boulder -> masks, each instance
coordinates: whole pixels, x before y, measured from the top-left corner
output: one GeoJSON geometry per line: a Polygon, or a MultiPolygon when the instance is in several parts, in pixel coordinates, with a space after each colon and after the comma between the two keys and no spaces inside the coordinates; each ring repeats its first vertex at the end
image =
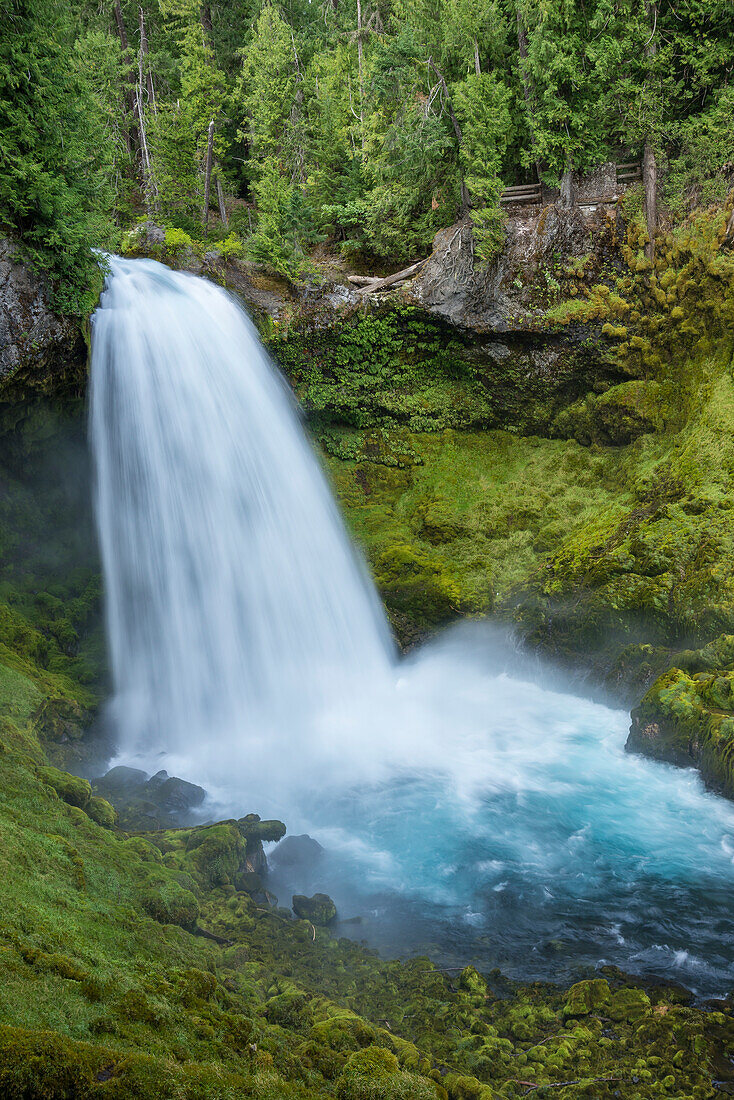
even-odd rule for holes
{"type": "Polygon", "coordinates": [[[336,918],[337,914],[335,903],[327,894],[317,893],[310,897],[302,895],[294,895],[292,899],[292,907],[295,914],[299,919],[307,920],[318,926],[327,926],[336,918]]]}
{"type": "Polygon", "coordinates": [[[323,857],[324,849],[317,841],[306,834],[285,837],[269,854],[268,862],[273,866],[283,870],[310,870],[320,863],[323,857]]]}
{"type": "Polygon", "coordinates": [[[79,324],[71,318],[59,316],[52,310],[48,283],[23,257],[17,244],[6,238],[0,238],[0,378],[18,373],[33,381],[35,387],[49,376],[57,389],[63,379],[73,375],[76,383],[84,378],[87,350],[79,324]]]}
{"type": "Polygon", "coordinates": [[[175,777],[168,777],[163,782],[155,783],[157,775],[145,786],[148,797],[170,813],[181,813],[194,808],[202,804],[206,796],[205,789],[197,785],[175,777]]]}
{"type": "Polygon", "coordinates": [[[116,794],[136,792],[146,784],[148,779],[147,773],[139,769],[123,766],[115,766],[102,777],[94,780],[95,787],[116,794]]]}

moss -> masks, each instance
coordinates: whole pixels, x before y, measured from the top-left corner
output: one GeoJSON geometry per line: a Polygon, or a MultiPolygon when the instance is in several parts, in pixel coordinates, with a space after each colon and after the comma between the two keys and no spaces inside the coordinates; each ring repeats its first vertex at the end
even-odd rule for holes
{"type": "Polygon", "coordinates": [[[400,1070],[398,1062],[394,1055],[381,1048],[371,1046],[350,1055],[337,1081],[335,1094],[342,1100],[436,1100],[436,1087],[428,1081],[421,1081],[415,1077],[400,1070]]]}
{"type": "Polygon", "coordinates": [[[671,667],[653,683],[637,707],[633,709],[628,748],[682,766],[697,765],[707,783],[734,797],[734,636],[722,635],[701,649],[684,651],[677,655],[678,663],[684,667],[671,667]]]}
{"type": "Polygon", "coordinates": [[[569,991],[563,1010],[564,1017],[583,1017],[608,1004],[610,999],[610,990],[608,982],[604,979],[594,979],[577,982],[569,991]]]}
{"type": "Polygon", "coordinates": [[[117,819],[117,815],[113,806],[106,800],[99,796],[92,796],[88,804],[84,807],[88,815],[98,824],[106,828],[113,828],[117,819]]]}
{"type": "Polygon", "coordinates": [[[38,769],[39,778],[55,790],[59,797],[68,804],[83,809],[87,808],[92,796],[91,785],[89,781],[69,774],[53,767],[47,766],[38,769]]]}
{"type": "Polygon", "coordinates": [[[327,926],[335,920],[337,915],[336,907],[333,901],[327,894],[318,893],[309,898],[303,895],[294,895],[292,901],[293,910],[297,917],[308,921],[317,926],[327,926]]]}

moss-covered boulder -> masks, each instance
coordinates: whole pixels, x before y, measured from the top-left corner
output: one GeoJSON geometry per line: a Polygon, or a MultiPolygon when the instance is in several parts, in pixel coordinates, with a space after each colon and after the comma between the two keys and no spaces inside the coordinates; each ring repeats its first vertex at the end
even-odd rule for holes
{"type": "Polygon", "coordinates": [[[86,806],[85,809],[89,817],[93,819],[96,823],[106,828],[113,828],[117,820],[117,815],[113,806],[106,800],[99,796],[93,795],[86,806]]]}
{"type": "Polygon", "coordinates": [[[604,979],[591,979],[579,982],[572,986],[568,993],[563,1009],[563,1016],[569,1018],[579,1018],[587,1016],[605,1006],[609,1003],[611,994],[608,982],[604,979]]]}
{"type": "Polygon", "coordinates": [[[626,748],[684,767],[696,766],[708,784],[734,798],[734,668],[710,668],[695,672],[696,662],[692,660],[688,670],[674,667],[658,678],[632,713],[632,722],[626,748]]]}
{"type": "Polygon", "coordinates": [[[61,799],[70,805],[83,809],[87,808],[92,796],[92,788],[88,780],[69,774],[51,766],[45,766],[38,769],[39,778],[49,786],[53,788],[61,799]]]}
{"type": "Polygon", "coordinates": [[[436,1087],[432,1082],[420,1079],[401,1070],[397,1058],[387,1050],[376,1046],[371,1046],[350,1055],[337,1081],[336,1094],[339,1100],[437,1100],[436,1087]]]}
{"type": "Polygon", "coordinates": [[[336,905],[328,895],[321,893],[317,893],[310,897],[295,894],[292,899],[292,907],[294,912],[299,919],[307,920],[317,926],[326,926],[335,920],[337,913],[336,905]]]}

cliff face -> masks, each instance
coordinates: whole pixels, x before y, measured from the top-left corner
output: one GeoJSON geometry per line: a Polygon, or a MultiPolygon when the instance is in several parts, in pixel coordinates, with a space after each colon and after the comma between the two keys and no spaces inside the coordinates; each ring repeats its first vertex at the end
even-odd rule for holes
{"type": "MultiPolygon", "coordinates": [[[[335,262],[322,265],[319,276],[296,288],[214,248],[200,254],[167,243],[165,232],[149,226],[136,231],[129,250],[202,274],[239,294],[256,318],[261,334],[295,389],[331,472],[347,521],[367,555],[400,641],[408,647],[458,616],[494,615],[513,622],[527,641],[572,664],[588,666],[616,695],[632,705],[689,650],[734,633],[734,544],[730,533],[731,477],[734,461],[730,332],[734,323],[734,258],[719,246],[729,211],[710,212],[661,241],[654,263],[645,258],[642,230],[623,225],[619,209],[608,205],[571,212],[555,206],[510,215],[506,248],[488,268],[474,263],[467,227],[459,224],[438,234],[432,254],[408,282],[364,297],[335,262]]],[[[57,341],[42,288],[29,286],[24,297],[40,314],[41,349],[6,377],[4,414],[14,427],[27,413],[27,396],[10,412],[16,377],[44,379],[76,360],[80,338],[63,326],[57,341]]],[[[645,728],[662,730],[655,744],[633,736],[630,746],[663,755],[660,739],[671,724],[649,716],[670,698],[658,691],[645,714],[645,728]]],[[[695,749],[687,755],[721,786],[720,774],[695,749]]],[[[30,276],[14,258],[13,285],[30,276]]]]}
{"type": "Polygon", "coordinates": [[[57,388],[68,383],[72,376],[78,380],[86,362],[86,345],[78,322],[58,315],[52,310],[47,284],[21,256],[17,244],[6,238],[0,238],[0,381],[4,386],[14,378],[22,379],[33,388],[57,388]]]}

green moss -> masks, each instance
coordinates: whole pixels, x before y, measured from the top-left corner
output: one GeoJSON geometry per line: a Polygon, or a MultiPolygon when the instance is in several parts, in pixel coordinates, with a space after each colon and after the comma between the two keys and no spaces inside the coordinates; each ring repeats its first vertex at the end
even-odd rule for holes
{"type": "Polygon", "coordinates": [[[98,824],[106,828],[111,828],[115,825],[117,818],[116,812],[114,808],[108,801],[101,797],[97,796],[92,796],[88,804],[84,807],[89,816],[98,824]]]}
{"type": "Polygon", "coordinates": [[[604,979],[596,979],[579,982],[570,988],[562,1013],[566,1017],[583,1017],[608,1004],[610,999],[610,990],[608,982],[604,979]]]}
{"type": "Polygon", "coordinates": [[[69,805],[78,807],[86,810],[91,798],[91,785],[89,781],[69,774],[52,767],[47,766],[39,768],[38,773],[40,779],[54,789],[60,798],[69,805]]]}

